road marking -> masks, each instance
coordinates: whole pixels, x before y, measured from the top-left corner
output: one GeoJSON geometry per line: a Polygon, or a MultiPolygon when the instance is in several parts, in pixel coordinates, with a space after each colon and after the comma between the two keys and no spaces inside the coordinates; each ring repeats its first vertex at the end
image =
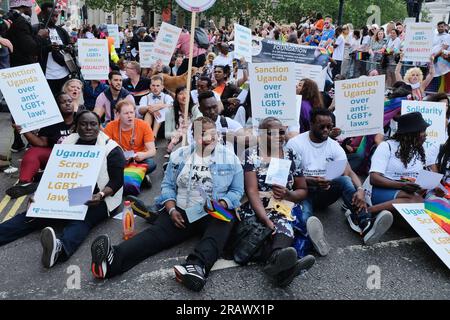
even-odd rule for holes
{"type": "Polygon", "coordinates": [[[15,215],[23,202],[27,196],[25,195],[16,200],[16,201],[5,217],[2,222],[4,222],[10,219],[15,216],[15,215]]]}
{"type": "Polygon", "coordinates": [[[6,195],[5,196],[0,203],[0,214],[7,205],[11,199],[10,196],[6,195]]]}
{"type": "Polygon", "coordinates": [[[408,238],[383,242],[378,243],[371,246],[363,245],[356,245],[348,246],[344,248],[338,248],[336,253],[340,254],[344,252],[345,250],[352,251],[358,250],[362,251],[378,249],[390,247],[398,247],[398,246],[403,244],[407,244],[411,245],[416,243],[423,242],[423,240],[419,237],[415,237],[411,238],[408,238]]]}

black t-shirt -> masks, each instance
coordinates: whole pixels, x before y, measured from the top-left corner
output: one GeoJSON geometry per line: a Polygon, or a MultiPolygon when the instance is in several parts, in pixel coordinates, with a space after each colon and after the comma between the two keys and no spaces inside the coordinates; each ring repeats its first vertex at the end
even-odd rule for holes
{"type": "Polygon", "coordinates": [[[126,79],[124,80],[122,85],[124,89],[128,90],[133,96],[135,100],[135,103],[138,107],[141,98],[146,95],[150,92],[150,85],[151,81],[149,78],[141,77],[138,83],[135,88],[131,83],[131,79],[126,79]]]}
{"type": "Polygon", "coordinates": [[[53,144],[61,143],[63,139],[61,138],[64,138],[72,133],[72,129],[73,123],[69,124],[67,124],[64,122],[60,122],[43,128],[39,130],[38,136],[43,137],[47,137],[49,147],[53,147],[55,145],[53,144]]]}

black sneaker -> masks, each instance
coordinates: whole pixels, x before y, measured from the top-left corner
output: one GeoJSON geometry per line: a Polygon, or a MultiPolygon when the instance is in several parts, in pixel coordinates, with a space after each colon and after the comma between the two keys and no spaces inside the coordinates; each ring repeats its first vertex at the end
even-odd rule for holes
{"type": "Polygon", "coordinates": [[[92,257],[91,270],[95,278],[101,279],[105,279],[107,275],[113,261],[114,257],[114,250],[111,245],[109,237],[106,235],[101,235],[95,239],[91,246],[91,255],[92,257]]]}
{"type": "Polygon", "coordinates": [[[136,215],[147,220],[147,222],[151,223],[155,221],[159,215],[159,213],[156,207],[147,207],[144,202],[136,197],[136,196],[129,195],[125,197],[125,201],[130,201],[133,212],[136,215]]]}
{"type": "Polygon", "coordinates": [[[360,234],[362,233],[362,231],[359,225],[358,215],[357,217],[357,215],[353,213],[348,209],[345,213],[345,215],[350,226],[352,230],[360,234]]]}
{"type": "Polygon", "coordinates": [[[204,268],[199,265],[189,264],[178,265],[174,266],[174,270],[176,277],[176,281],[182,284],[189,289],[197,292],[201,291],[205,284],[206,283],[205,272],[204,268]]]}
{"type": "Polygon", "coordinates": [[[391,212],[386,210],[379,212],[373,222],[371,221],[370,227],[363,231],[363,237],[365,245],[372,245],[376,243],[379,239],[391,226],[393,222],[393,216],[391,212]]]}
{"type": "Polygon", "coordinates": [[[297,260],[297,253],[294,247],[288,247],[286,248],[280,249],[273,252],[266,265],[263,270],[267,275],[273,277],[277,275],[282,272],[292,268],[296,264],[297,260]]]}
{"type": "Polygon", "coordinates": [[[42,230],[40,238],[41,244],[43,248],[42,259],[41,258],[42,263],[45,268],[50,268],[54,266],[62,250],[62,244],[60,240],[56,238],[54,230],[50,227],[47,227],[42,230]]]}
{"type": "Polygon", "coordinates": [[[14,142],[10,148],[10,151],[14,153],[17,153],[22,151],[26,148],[25,144],[21,141],[18,143],[14,142]]]}
{"type": "Polygon", "coordinates": [[[301,274],[303,272],[305,272],[311,268],[315,263],[315,259],[313,255],[308,255],[298,260],[293,267],[287,270],[281,272],[275,277],[275,281],[276,285],[282,288],[286,287],[292,282],[294,278],[301,274]]]}
{"type": "Polygon", "coordinates": [[[7,189],[5,193],[13,199],[18,198],[22,196],[31,194],[35,192],[38,186],[38,183],[34,182],[31,182],[27,183],[19,183],[7,189]]]}
{"type": "Polygon", "coordinates": [[[317,217],[311,216],[307,221],[306,226],[308,235],[316,251],[322,256],[327,256],[330,250],[330,247],[328,243],[325,238],[323,226],[319,219],[317,217]]]}

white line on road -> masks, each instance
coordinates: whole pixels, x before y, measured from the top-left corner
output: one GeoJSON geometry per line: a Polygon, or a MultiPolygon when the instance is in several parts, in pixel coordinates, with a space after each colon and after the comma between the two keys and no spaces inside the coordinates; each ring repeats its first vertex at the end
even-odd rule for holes
{"type": "Polygon", "coordinates": [[[406,244],[411,245],[416,243],[423,242],[423,240],[419,237],[416,237],[412,238],[408,238],[383,242],[378,243],[371,246],[363,245],[356,245],[348,246],[344,248],[338,248],[336,253],[340,254],[344,252],[345,250],[352,251],[359,250],[363,251],[391,247],[398,247],[399,245],[406,244]]]}

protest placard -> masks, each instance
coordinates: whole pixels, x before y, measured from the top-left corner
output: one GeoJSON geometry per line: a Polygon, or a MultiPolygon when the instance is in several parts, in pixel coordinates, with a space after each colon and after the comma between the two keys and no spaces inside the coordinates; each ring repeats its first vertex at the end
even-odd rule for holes
{"type": "Polygon", "coordinates": [[[75,220],[84,220],[88,207],[85,205],[69,206],[69,199],[68,190],[84,186],[92,186],[91,192],[93,192],[105,155],[105,151],[104,147],[79,145],[58,144],[54,146],[45,170],[35,195],[35,202],[33,202],[27,212],[27,217],[49,218],[75,220]]]}
{"type": "Polygon", "coordinates": [[[154,42],[138,42],[139,46],[140,66],[143,68],[151,68],[152,64],[156,62],[152,60],[152,55],[154,46],[154,42]]]}
{"type": "Polygon", "coordinates": [[[106,39],[78,39],[78,56],[82,74],[85,80],[107,80],[109,71],[109,63],[108,44],[106,39]]]}
{"type": "Polygon", "coordinates": [[[22,129],[21,133],[24,133],[64,121],[45,77],[39,64],[38,63],[11,68],[2,69],[0,73],[0,90],[5,98],[7,104],[16,124],[20,125],[22,129]]]}
{"type": "Polygon", "coordinates": [[[336,82],[335,87],[336,108],[335,112],[336,118],[336,127],[342,129],[342,138],[370,135],[379,133],[383,133],[384,100],[385,80],[385,75],[373,77],[363,77],[355,79],[336,82]]]}
{"type": "Polygon", "coordinates": [[[297,83],[299,81],[307,78],[313,80],[318,85],[319,91],[323,91],[325,86],[325,81],[326,69],[321,69],[323,68],[319,65],[312,65],[296,63],[295,66],[295,75],[297,83]]]}
{"type": "Polygon", "coordinates": [[[107,28],[108,36],[114,38],[114,47],[116,48],[120,48],[120,42],[119,29],[117,24],[107,24],[107,28]]]}
{"type": "Polygon", "coordinates": [[[410,204],[392,204],[397,210],[427,244],[439,257],[450,270],[450,235],[437,224],[433,220],[426,212],[424,208],[424,204],[410,204]]]}
{"type": "Polygon", "coordinates": [[[439,150],[439,146],[444,143],[447,139],[446,130],[446,103],[437,102],[415,101],[403,100],[402,102],[401,115],[413,112],[420,112],[426,122],[430,125],[427,129],[427,137],[424,145],[425,149],[433,148],[439,150]]]}
{"type": "Polygon", "coordinates": [[[235,39],[234,42],[234,53],[236,58],[244,57],[247,62],[252,62],[252,34],[250,29],[245,27],[238,24],[234,24],[235,39]]]}
{"type": "Polygon", "coordinates": [[[181,29],[177,27],[164,22],[163,22],[161,26],[153,49],[152,58],[153,61],[161,60],[164,65],[169,65],[171,57],[175,50],[181,31],[181,29]]]}
{"type": "Polygon", "coordinates": [[[433,43],[433,24],[429,23],[413,23],[407,25],[406,31],[404,48],[403,50],[404,54],[403,61],[420,62],[429,62],[432,53],[433,43]]]}
{"type": "Polygon", "coordinates": [[[282,121],[283,125],[290,126],[298,125],[299,120],[297,116],[296,103],[296,98],[295,67],[294,63],[253,63],[249,65],[250,77],[250,81],[252,105],[252,114],[256,121],[260,122],[267,117],[272,116],[277,118],[282,121]]]}

